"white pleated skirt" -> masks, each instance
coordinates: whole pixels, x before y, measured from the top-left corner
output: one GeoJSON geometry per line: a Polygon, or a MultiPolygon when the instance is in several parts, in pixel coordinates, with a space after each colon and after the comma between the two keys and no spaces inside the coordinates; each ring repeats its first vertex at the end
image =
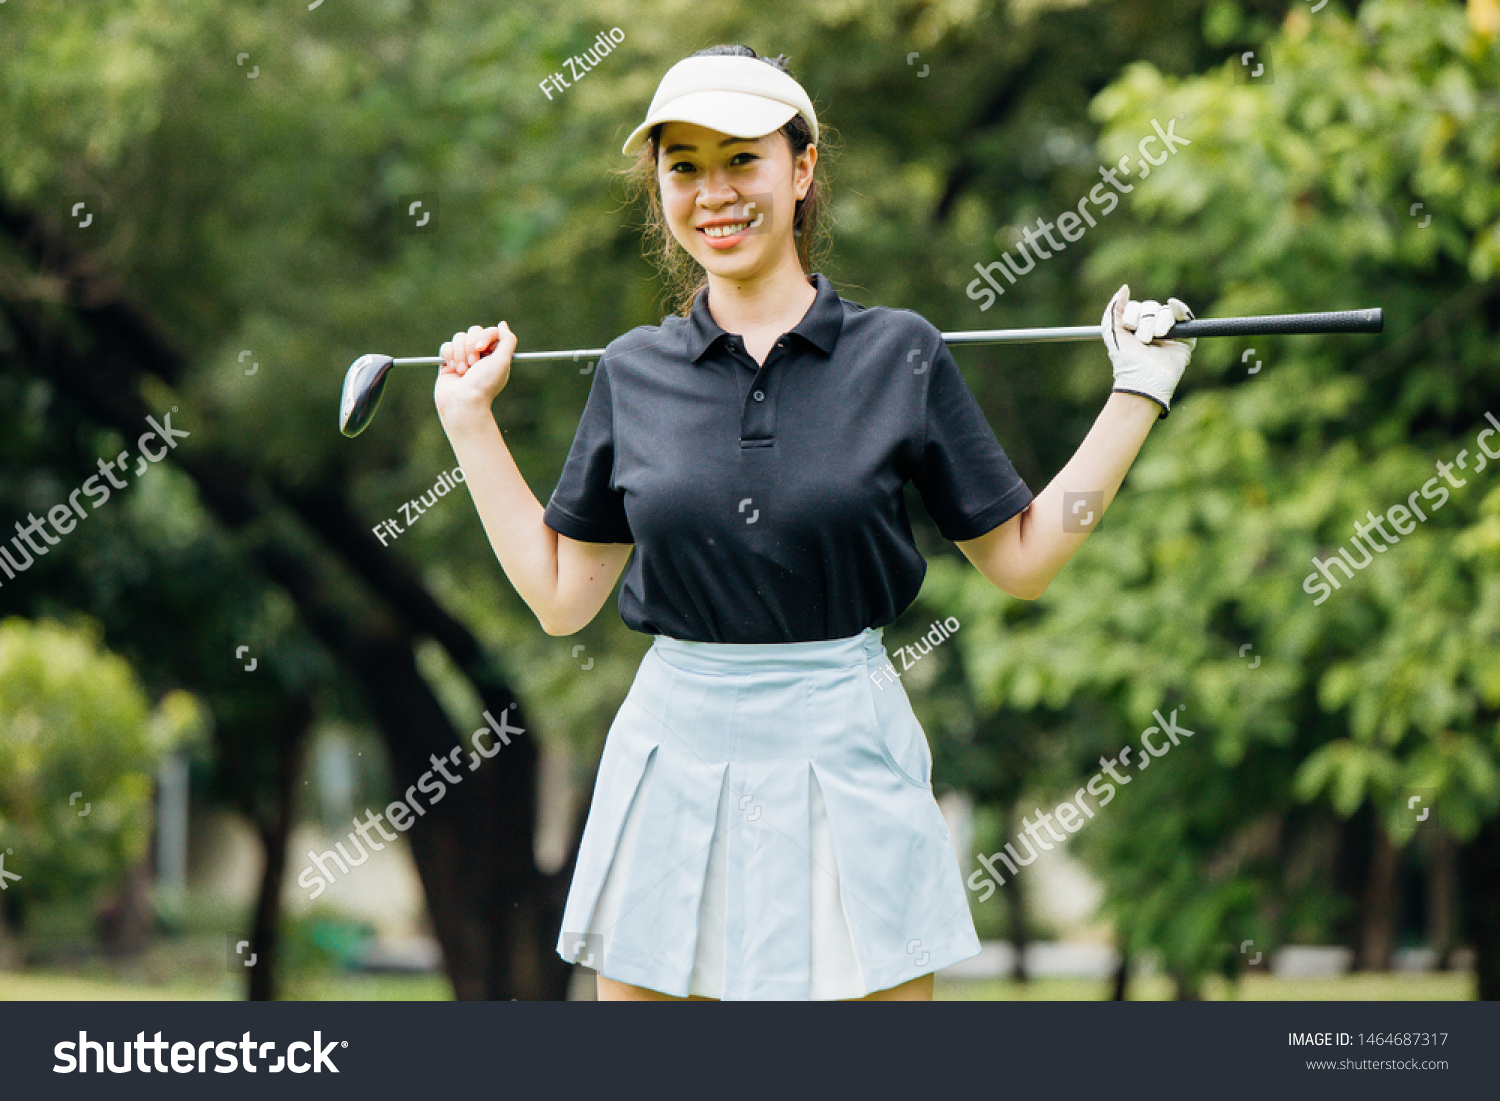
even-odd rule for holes
{"type": "Polygon", "coordinates": [[[931,792],[931,750],[898,678],[870,676],[890,664],[879,628],[843,639],[785,644],[716,644],[656,636],[607,735],[559,937],[558,952],[612,979],[677,996],[695,994],[728,1000],[853,998],[894,986],[974,956],[980,951],[950,834],[931,792]]]}

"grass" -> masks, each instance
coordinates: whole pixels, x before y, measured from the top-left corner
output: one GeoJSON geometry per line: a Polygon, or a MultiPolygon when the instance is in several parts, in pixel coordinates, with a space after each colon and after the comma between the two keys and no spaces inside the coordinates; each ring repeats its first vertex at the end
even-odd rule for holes
{"type": "MultiPolygon", "coordinates": [[[[1324,978],[1289,979],[1255,974],[1246,976],[1235,988],[1217,978],[1205,985],[1206,1000],[1287,1001],[1351,1001],[1466,1000],[1475,997],[1474,975],[1462,973],[1364,974],[1324,978]]],[[[244,997],[244,982],[231,973],[215,978],[176,976],[157,982],[141,975],[113,975],[101,967],[67,972],[44,970],[9,973],[0,978],[0,1000],[72,1001],[77,1000],[237,1000],[244,997]]],[[[288,1000],[325,1001],[351,1000],[421,1001],[450,999],[452,990],[442,975],[329,974],[295,977],[281,995],[288,1000]]],[[[938,1000],[1025,1001],[1105,1000],[1111,992],[1108,981],[1076,978],[1042,978],[1023,985],[1007,980],[938,980],[935,993],[938,1000]]],[[[1163,976],[1145,976],[1132,981],[1131,1000],[1165,1000],[1171,996],[1170,982],[1163,976]]]]}
{"type": "MultiPolygon", "coordinates": [[[[1203,993],[1204,1000],[1283,1001],[1437,1001],[1474,999],[1477,993],[1475,976],[1468,972],[1416,973],[1355,974],[1324,978],[1285,978],[1249,973],[1235,985],[1215,976],[1206,981],[1203,993]]],[[[939,980],[934,994],[938,1000],[1035,1001],[1070,1000],[1103,1000],[1111,996],[1111,982],[1081,978],[1041,978],[1024,985],[1007,980],[939,980]]],[[[1153,1001],[1171,999],[1171,980],[1159,975],[1133,978],[1128,992],[1131,1000],[1153,1001]]]]}
{"type": "MultiPolygon", "coordinates": [[[[101,958],[90,942],[91,920],[85,910],[62,907],[38,910],[29,944],[31,966],[24,971],[0,972],[0,1001],[241,1000],[245,995],[245,977],[229,957],[235,929],[242,927],[243,915],[232,909],[191,899],[173,915],[172,931],[126,962],[113,964],[101,958]]],[[[443,975],[366,974],[342,970],[338,965],[358,939],[359,929],[332,913],[306,916],[291,924],[285,939],[280,997],[287,1000],[324,1001],[350,1000],[423,1001],[451,999],[451,987],[443,975]]],[[[1250,972],[1234,985],[1215,975],[1204,984],[1204,1000],[1289,1001],[1356,1001],[1469,1000],[1478,994],[1473,972],[1366,974],[1294,979],[1250,972]]],[[[1105,1000],[1112,994],[1110,981],[1081,978],[1040,978],[1024,985],[1005,979],[965,980],[938,978],[935,991],[937,1000],[982,1001],[1056,1001],[1105,1000]]],[[[1165,975],[1143,974],[1131,980],[1131,1000],[1166,1000],[1172,996],[1171,984],[1165,975]]]]}
{"type": "Polygon", "coordinates": [[[0,1001],[16,1001],[229,1000],[238,996],[227,981],[217,988],[207,985],[184,982],[156,985],[50,972],[15,972],[5,974],[0,982],[0,1001]]]}
{"type": "MultiPolygon", "coordinates": [[[[177,980],[163,985],[99,975],[80,975],[49,972],[6,973],[0,980],[0,1001],[241,1000],[245,994],[244,982],[231,974],[218,981],[177,980]]],[[[295,978],[281,994],[287,1000],[320,1001],[426,1001],[451,999],[451,988],[443,975],[377,975],[351,974],[295,978]]]]}

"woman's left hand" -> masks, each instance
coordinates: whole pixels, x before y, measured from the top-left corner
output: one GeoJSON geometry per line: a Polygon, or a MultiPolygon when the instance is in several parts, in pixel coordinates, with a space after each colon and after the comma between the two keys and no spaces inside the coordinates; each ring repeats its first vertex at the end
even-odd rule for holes
{"type": "Polygon", "coordinates": [[[1154,300],[1130,301],[1128,284],[1120,287],[1107,306],[1101,321],[1101,333],[1113,364],[1116,392],[1134,393],[1149,398],[1162,406],[1161,418],[1168,416],[1170,400],[1190,358],[1196,339],[1163,340],[1177,321],[1193,319],[1193,313],[1180,299],[1169,297],[1165,306],[1154,300]]]}

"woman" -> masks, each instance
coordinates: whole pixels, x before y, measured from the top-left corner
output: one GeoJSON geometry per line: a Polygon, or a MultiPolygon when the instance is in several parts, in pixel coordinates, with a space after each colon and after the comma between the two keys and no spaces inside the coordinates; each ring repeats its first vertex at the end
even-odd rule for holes
{"type": "Polygon", "coordinates": [[[499,562],[549,635],[571,635],[594,618],[630,559],[618,604],[626,624],[654,638],[607,737],[557,950],[597,969],[599,998],[931,999],[933,972],[979,953],[952,843],[931,792],[929,746],[898,680],[871,675],[889,665],[881,633],[915,598],[925,572],[906,515],[901,486],[914,481],[938,527],[995,586],[1024,600],[1038,597],[1087,535],[1064,516],[1064,493],[1099,492],[1106,507],[1187,365],[1188,343],[1153,341],[1189,314],[1180,301],[1133,303],[1122,286],[1100,326],[1115,369],[1116,389],[1076,455],[1036,497],[1013,470],[935,328],[910,311],[865,308],[842,300],[809,261],[822,201],[816,172],[818,123],[810,100],[782,63],[741,47],[716,47],[681,61],[662,78],[645,120],[625,143],[654,182],[652,218],[706,275],[685,313],[619,336],[604,352],[558,486],[545,509],[526,486],[499,433],[490,405],[506,382],[517,340],[506,324],[457,333],[442,348],[435,400],[499,562]]]}

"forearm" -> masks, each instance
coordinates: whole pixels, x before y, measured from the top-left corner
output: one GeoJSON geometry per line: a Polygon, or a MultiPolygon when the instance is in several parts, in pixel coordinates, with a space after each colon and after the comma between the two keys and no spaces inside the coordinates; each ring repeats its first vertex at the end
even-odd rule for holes
{"type": "Polygon", "coordinates": [[[544,509],[522,476],[488,406],[452,405],[440,412],[441,422],[462,468],[469,489],[492,548],[511,584],[537,617],[545,630],[554,617],[558,588],[558,534],[543,523],[544,509]]]}
{"type": "Polygon", "coordinates": [[[1074,455],[1020,516],[1018,534],[1020,559],[1033,591],[1039,594],[1063,568],[1095,528],[1114,497],[1162,409],[1155,402],[1134,394],[1113,393],[1074,455]],[[1099,500],[1080,501],[1079,494],[1100,493],[1099,500]]]}

